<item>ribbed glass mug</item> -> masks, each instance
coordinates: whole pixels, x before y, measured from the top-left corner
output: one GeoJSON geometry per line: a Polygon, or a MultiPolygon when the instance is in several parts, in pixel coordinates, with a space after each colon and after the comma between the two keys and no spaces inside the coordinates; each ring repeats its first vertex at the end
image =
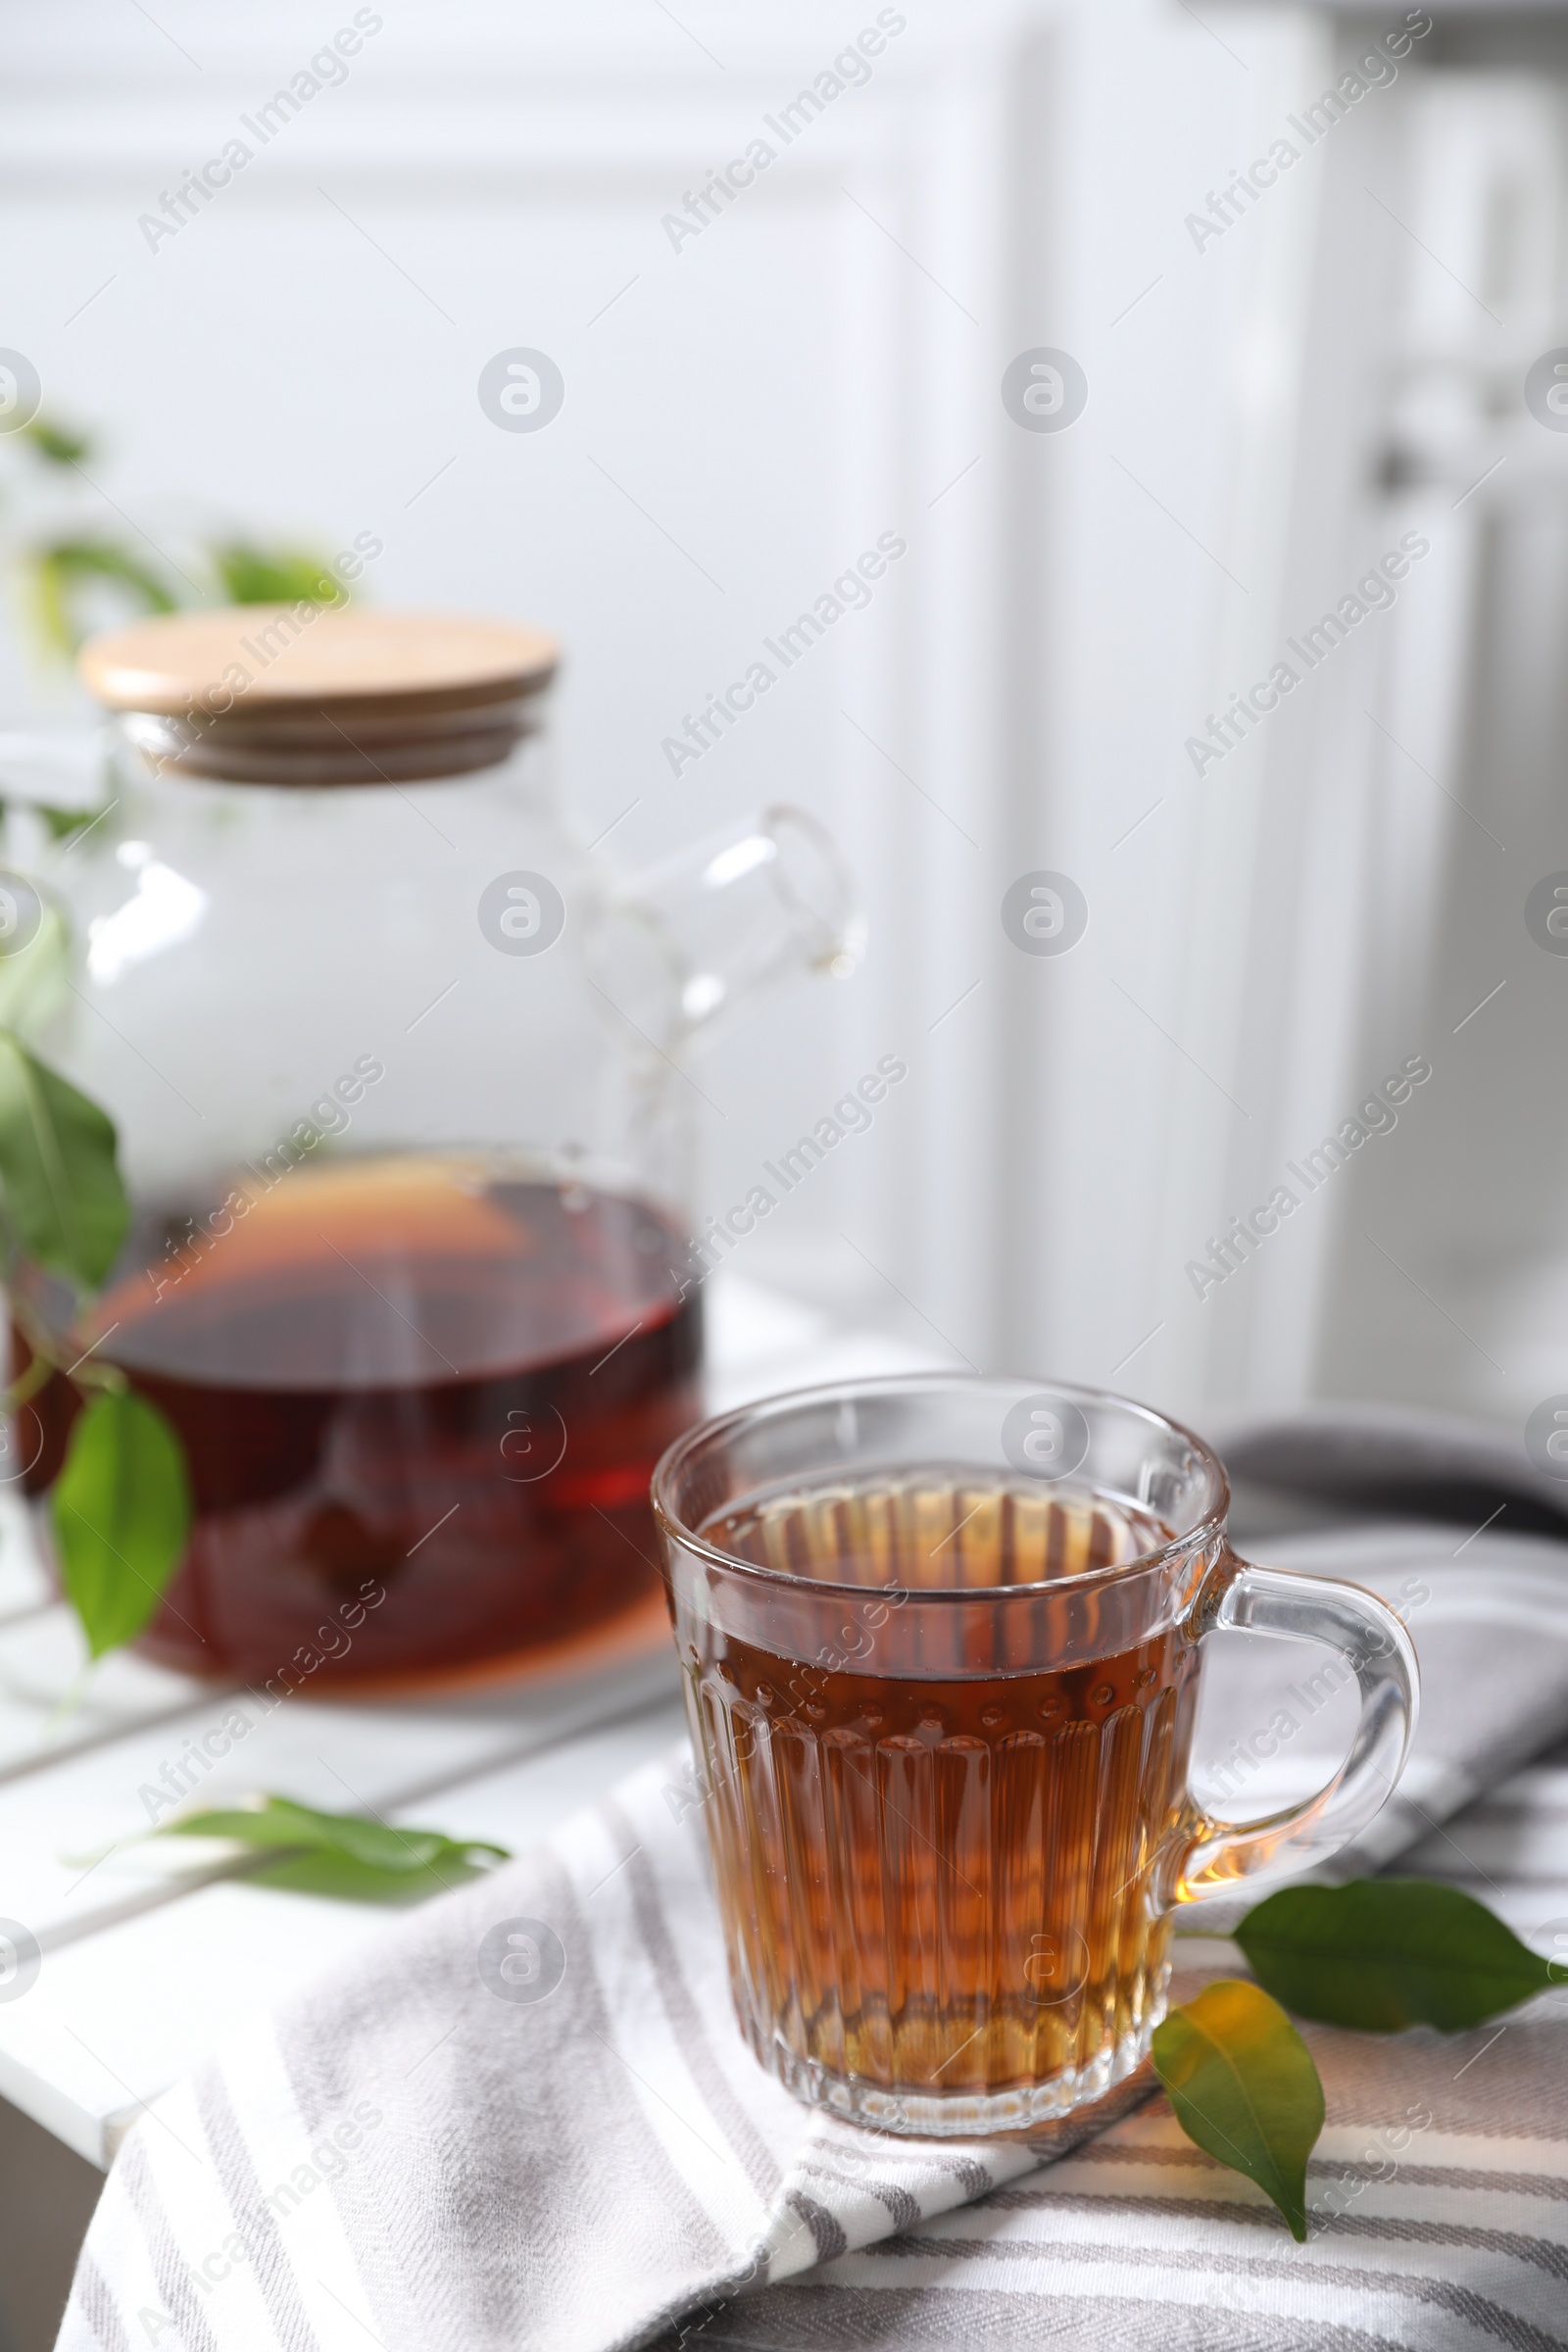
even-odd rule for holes
{"type": "Polygon", "coordinates": [[[1359,1587],[1245,1563],[1227,1543],[1228,1481],[1212,1449],[1157,1411],[1085,1388],[933,1375],[859,1382],[760,1402],[696,1428],[663,1455],[652,1488],[738,2016],[756,2054],[801,2098],[887,2130],[960,2135],[1027,2128],[1096,2098],[1140,2064],[1164,2009],[1173,1907],[1317,1863],[1367,1825],[1398,1778],[1414,1723],[1418,1675],[1408,1636],[1393,1611],[1359,1587]],[[1338,1651],[1360,1684],[1360,1719],[1348,1759],[1325,1789],[1244,1827],[1209,1816],[1187,1789],[1189,1757],[1205,1637],[1218,1626],[1307,1639],[1338,1651]]]}

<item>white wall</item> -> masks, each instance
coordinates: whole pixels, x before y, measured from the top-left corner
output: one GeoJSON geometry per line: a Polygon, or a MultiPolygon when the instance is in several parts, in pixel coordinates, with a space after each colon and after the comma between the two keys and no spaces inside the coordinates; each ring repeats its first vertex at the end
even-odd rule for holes
{"type": "MultiPolygon", "coordinates": [[[[560,732],[567,800],[590,838],[619,816],[612,847],[632,863],[767,798],[799,799],[837,830],[863,876],[873,944],[859,976],[777,1005],[703,1073],[707,1204],[721,1205],[882,1053],[908,1059],[908,1084],[748,1246],[754,1272],[945,1339],[969,1357],[1118,1382],[1193,1411],[1236,1394],[1294,1396],[1314,1381],[1329,1221],[1279,1236],[1247,1295],[1196,1298],[1184,1263],[1353,1085],[1362,928],[1333,874],[1357,771],[1336,750],[1337,703],[1282,711],[1270,740],[1197,780],[1183,744],[1224,691],[1250,681],[1355,543],[1356,318],[1337,318],[1318,275],[1330,161],[1314,150],[1225,236],[1197,250],[1184,219],[1324,83],[1330,37],[1310,16],[1109,0],[1038,8],[912,0],[870,83],[841,97],[720,220],[673,252],[660,218],[877,16],[874,6],[710,8],[389,5],[362,55],[181,234],[149,252],[136,220],[353,15],[287,5],[242,18],[161,0],[155,16],[97,0],[13,24],[0,131],[12,341],[35,361],[58,412],[104,427],[101,491],[156,541],[211,516],[337,547],[368,528],[387,542],[368,583],[377,600],[488,607],[548,622],[569,647],[560,732]],[[660,740],[885,529],[907,538],[908,557],[719,748],[672,778],[660,740]],[[1068,957],[1023,957],[1002,935],[1002,894],[1032,867],[1067,869],[1090,899],[1090,931],[1068,957]],[[1023,433],[998,396],[1005,363],[1033,344],[1067,348],[1089,374],[1089,409],[1067,433],[1023,433]],[[513,344],[551,352],[568,385],[561,417],[536,436],[497,431],[475,398],[484,361],[513,344]]],[[[1335,137],[1377,153],[1409,101],[1414,67],[1335,137]]],[[[3,689],[12,717],[48,697],[10,655],[3,689]]]]}

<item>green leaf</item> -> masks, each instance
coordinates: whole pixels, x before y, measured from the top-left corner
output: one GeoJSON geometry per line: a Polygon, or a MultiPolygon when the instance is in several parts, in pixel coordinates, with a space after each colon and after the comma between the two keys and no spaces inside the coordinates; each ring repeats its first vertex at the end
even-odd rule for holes
{"type": "Polygon", "coordinates": [[[264,549],[243,542],[215,546],[210,551],[225,592],[234,604],[317,602],[334,604],[346,601],[347,592],[315,557],[283,549],[264,549]]]}
{"type": "Polygon", "coordinates": [[[269,1794],[256,1806],[200,1812],[169,1823],[162,1834],[232,1838],[285,1857],[265,1875],[266,1882],[305,1891],[374,1900],[391,1894],[420,1898],[474,1874],[476,1856],[510,1859],[507,1848],[479,1839],[453,1839],[436,1831],[401,1828],[357,1816],[325,1813],[269,1794]]]}
{"type": "Polygon", "coordinates": [[[1424,1880],[1358,1880],[1338,1887],[1302,1886],[1283,1889],[1250,1910],[1234,1935],[1260,1983],[1298,2014],[1363,2031],[1393,2033],[1423,2023],[1450,2033],[1474,2026],[1557,1982],[1549,1962],[1533,1952],[1482,1904],[1456,1888],[1424,1880]]]}
{"type": "Polygon", "coordinates": [[[92,583],[107,581],[127,590],[136,609],[162,613],[174,612],[177,603],[167,585],[135,553],[111,541],[67,540],[24,550],[21,561],[24,584],[30,592],[33,621],[46,645],[60,655],[73,653],[83,634],[80,606],[82,590],[92,583]]]}
{"type": "Polygon", "coordinates": [[[60,808],[34,801],[27,804],[35,814],[41,819],[51,838],[56,843],[68,839],[96,821],[102,810],[89,808],[60,808]]]}
{"type": "Polygon", "coordinates": [[[395,1873],[374,1869],[344,1855],[319,1851],[287,1854],[247,1875],[250,1884],[313,1896],[409,1908],[475,1880],[482,1872],[466,1850],[442,1857],[420,1869],[395,1873]]]}
{"type": "Polygon", "coordinates": [[[22,429],[24,439],[48,461],[62,466],[77,464],[90,453],[91,441],[85,436],[72,433],[40,416],[36,416],[22,429]]]}
{"type": "Polygon", "coordinates": [[[1322,2087],[1309,2050],[1279,2005],[1256,1986],[1239,1980],[1220,1980],[1208,1985],[1195,2000],[1172,2011],[1152,2035],[1152,2056],[1178,2121],[1190,2138],[1224,2165],[1255,2180],[1282,2213],[1298,2242],[1305,2239],[1305,2167],[1325,2121],[1322,2087]]]}
{"type": "Polygon", "coordinates": [[[101,1395],[88,1403],[74,1424],[66,1463],[51,1494],[51,1510],[67,1594],[82,1624],[93,1659],[132,1639],[148,1621],[183,1552],[191,1517],[189,1484],[181,1443],[166,1418],[148,1399],[127,1392],[101,1395]]]}
{"type": "Polygon", "coordinates": [[[97,1289],[113,1264],[129,1223],[129,1207],[116,1159],[116,1130],[104,1110],[32,1055],[10,1031],[0,1031],[0,1195],[22,1247],[39,1266],[66,1276],[83,1290],[97,1289]]]}
{"type": "Polygon", "coordinates": [[[70,936],[62,914],[52,903],[44,902],[37,931],[21,949],[10,949],[0,941],[0,1031],[9,1030],[23,1036],[36,1034],[65,996],[70,962],[70,936]]]}

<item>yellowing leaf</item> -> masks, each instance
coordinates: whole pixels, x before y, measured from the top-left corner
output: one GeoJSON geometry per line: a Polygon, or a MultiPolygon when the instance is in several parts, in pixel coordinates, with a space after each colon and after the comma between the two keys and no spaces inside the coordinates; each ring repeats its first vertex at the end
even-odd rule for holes
{"type": "Polygon", "coordinates": [[[1179,2122],[1190,2138],[1224,2165],[1253,2180],[1277,2206],[1298,2241],[1305,2239],[1305,2167],[1325,2121],[1322,2087],[1311,2054],[1281,2007],[1259,1987],[1240,1980],[1220,1980],[1169,2014],[1153,2035],[1151,2055],[1179,2122]]]}

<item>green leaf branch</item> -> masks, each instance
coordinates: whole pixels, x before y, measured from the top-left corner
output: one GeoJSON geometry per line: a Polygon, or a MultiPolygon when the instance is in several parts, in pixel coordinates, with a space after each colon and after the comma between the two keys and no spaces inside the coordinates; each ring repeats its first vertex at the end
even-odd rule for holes
{"type": "Polygon", "coordinates": [[[1562,1981],[1558,1965],[1534,1952],[1478,1900],[1449,1886],[1415,1879],[1354,1881],[1343,1886],[1287,1887],[1252,1908],[1233,1933],[1257,1982],[1223,1978],[1169,2014],[1152,2035],[1152,2060],[1180,2125],[1196,2144],[1265,2190],[1299,2242],[1306,2236],[1305,2169],[1326,2118],[1322,2085],[1309,2050],[1288,2014],[1370,2033],[1397,2033],[1422,2024],[1449,2034],[1479,2025],[1562,1981]]]}
{"type": "Polygon", "coordinates": [[[180,539],[180,560],[127,537],[75,526],[66,518],[78,507],[85,464],[103,462],[95,437],[39,415],[14,434],[0,484],[0,556],[18,579],[22,605],[39,648],[52,661],[68,660],[91,628],[122,615],[171,612],[194,603],[344,602],[349,591],[317,553],[285,545],[268,545],[233,535],[180,539]]]}
{"type": "Polygon", "coordinates": [[[188,1470],[179,1437],[156,1404],[130,1391],[124,1373],[77,1345],[81,1318],[119,1255],[131,1220],[113,1123],[102,1108],[32,1054],[14,1031],[0,1028],[0,1190],[13,1324],[24,1341],[30,1357],[0,1397],[0,1410],[15,1415],[58,1376],[67,1380],[82,1400],[49,1502],[64,1590],[80,1622],[92,1661],[135,1637],[151,1618],[185,1549],[192,1512],[188,1470]],[[62,1334],[38,1311],[24,1275],[28,1264],[66,1283],[76,1306],[62,1334]]]}

